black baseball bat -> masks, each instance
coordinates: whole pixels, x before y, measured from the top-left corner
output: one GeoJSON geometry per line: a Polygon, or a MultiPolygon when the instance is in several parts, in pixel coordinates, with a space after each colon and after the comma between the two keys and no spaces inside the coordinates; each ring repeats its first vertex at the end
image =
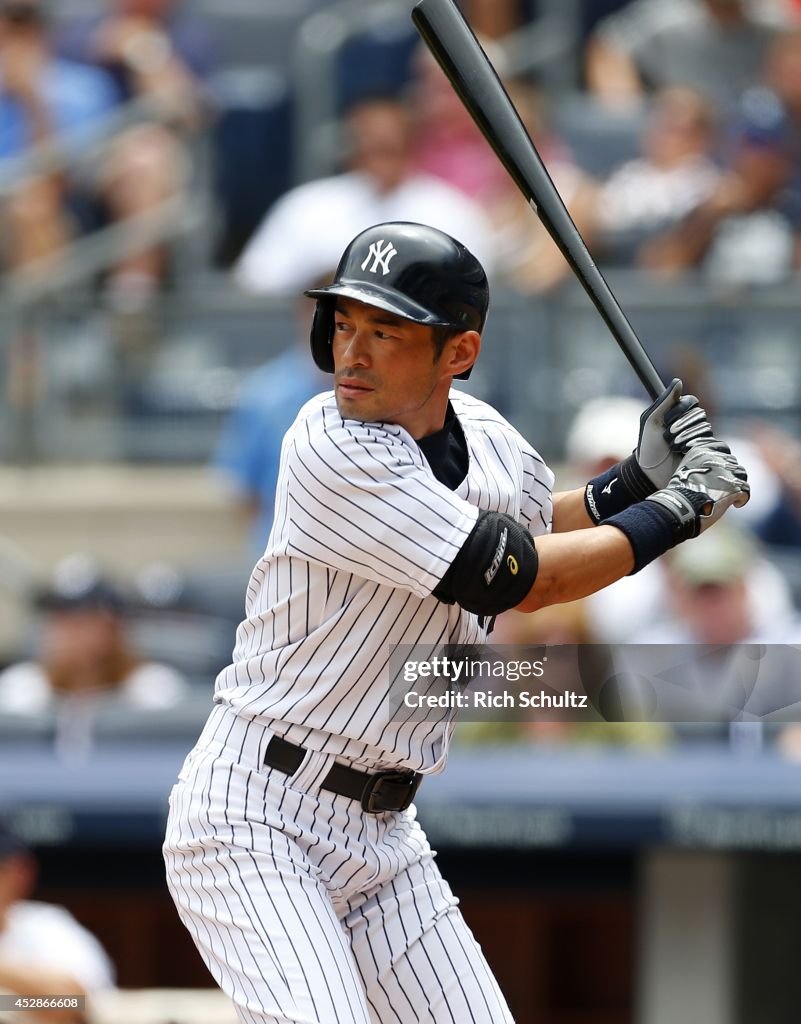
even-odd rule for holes
{"type": "Polygon", "coordinates": [[[420,0],[413,9],[412,18],[418,31],[447,76],[460,99],[520,190],[535,210],[543,224],[561,251],[652,399],[664,390],[664,384],[606,281],[591,256],[490,60],[453,0],[420,0]]]}

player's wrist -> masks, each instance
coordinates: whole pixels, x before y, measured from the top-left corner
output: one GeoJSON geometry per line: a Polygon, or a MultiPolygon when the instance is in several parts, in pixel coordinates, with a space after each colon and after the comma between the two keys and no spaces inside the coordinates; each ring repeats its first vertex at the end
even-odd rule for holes
{"type": "Polygon", "coordinates": [[[585,487],[584,500],[586,511],[593,522],[597,525],[636,503],[642,501],[655,490],[654,485],[642,469],[634,453],[609,469],[590,480],[585,487]]]}
{"type": "Polygon", "coordinates": [[[604,525],[611,525],[621,530],[630,542],[634,555],[632,575],[678,544],[697,535],[699,518],[708,502],[707,496],[685,488],[667,488],[656,492],[644,500],[632,505],[604,521],[604,525]]]}

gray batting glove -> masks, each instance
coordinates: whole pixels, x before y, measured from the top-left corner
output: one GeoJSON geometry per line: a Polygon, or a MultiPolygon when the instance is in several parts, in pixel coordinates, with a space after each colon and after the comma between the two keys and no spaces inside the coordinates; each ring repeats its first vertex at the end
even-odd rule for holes
{"type": "Polygon", "coordinates": [[[681,396],[682,382],[675,378],[641,415],[639,439],[635,451],[615,466],[589,481],[585,489],[585,506],[590,519],[597,524],[637,502],[642,501],[657,490],[668,486],[684,455],[695,445],[718,443],[713,436],[706,414],[695,396],[681,396]]]}
{"type": "Polygon", "coordinates": [[[671,514],[676,542],[697,536],[720,519],[730,506],[741,507],[750,499],[750,490],[745,469],[731,453],[726,445],[714,440],[710,443],[696,442],[681,460],[667,487],[657,491],[647,499],[659,505],[671,514]]]}
{"type": "MultiPolygon", "coordinates": [[[[647,493],[668,486],[682,459],[692,446],[703,443],[713,443],[715,439],[705,411],[694,395],[682,396],[682,382],[676,377],[641,415],[639,441],[631,459],[627,460],[627,472],[634,472],[633,461],[651,486],[647,493]]],[[[642,481],[637,489],[642,493],[647,485],[642,481]]]]}

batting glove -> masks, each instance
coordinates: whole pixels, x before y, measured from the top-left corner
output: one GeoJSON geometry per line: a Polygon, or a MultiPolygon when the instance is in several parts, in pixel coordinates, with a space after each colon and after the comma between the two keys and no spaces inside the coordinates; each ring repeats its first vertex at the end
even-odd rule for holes
{"type": "Polygon", "coordinates": [[[638,444],[633,455],[633,461],[651,486],[651,491],[666,487],[677,470],[682,459],[692,447],[698,444],[716,443],[705,411],[694,395],[681,396],[682,382],[675,378],[649,408],[644,411],[640,419],[640,431],[638,444]]]}
{"type": "Polygon", "coordinates": [[[667,487],[654,493],[645,500],[657,503],[674,515],[679,536],[677,542],[697,536],[720,519],[730,506],[741,507],[750,499],[750,488],[745,470],[725,444],[715,443],[694,445],[682,460],[667,487]],[[692,510],[692,522],[688,510],[692,510]]]}
{"type": "Polygon", "coordinates": [[[681,396],[682,382],[676,377],[641,415],[638,444],[632,455],[589,482],[585,490],[585,507],[596,524],[636,502],[642,501],[657,490],[668,486],[684,455],[695,445],[716,443],[706,413],[694,395],[681,396]]]}
{"type": "Polygon", "coordinates": [[[724,444],[713,441],[707,444],[695,443],[684,457],[665,488],[660,489],[646,499],[623,510],[604,521],[624,532],[632,546],[635,572],[677,544],[698,535],[718,520],[731,505],[742,506],[750,499],[750,489],[745,470],[724,444]]]}

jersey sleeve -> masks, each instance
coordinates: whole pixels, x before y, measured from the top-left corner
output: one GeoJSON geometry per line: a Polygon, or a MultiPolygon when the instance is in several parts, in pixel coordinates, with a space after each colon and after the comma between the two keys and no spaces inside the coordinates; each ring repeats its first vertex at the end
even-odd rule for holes
{"type": "Polygon", "coordinates": [[[386,585],[407,589],[420,597],[428,597],[438,584],[475,525],[480,510],[456,495],[433,477],[421,453],[402,439],[401,429],[343,419],[331,410],[321,410],[323,426],[300,420],[286,446],[283,476],[287,490],[286,521],[282,526],[286,553],[386,585]]]}
{"type": "Polygon", "coordinates": [[[552,529],[553,506],[552,499],[554,480],[554,474],[535,450],[526,444],[522,450],[522,487],[521,520],[534,536],[550,533],[552,529]]]}

